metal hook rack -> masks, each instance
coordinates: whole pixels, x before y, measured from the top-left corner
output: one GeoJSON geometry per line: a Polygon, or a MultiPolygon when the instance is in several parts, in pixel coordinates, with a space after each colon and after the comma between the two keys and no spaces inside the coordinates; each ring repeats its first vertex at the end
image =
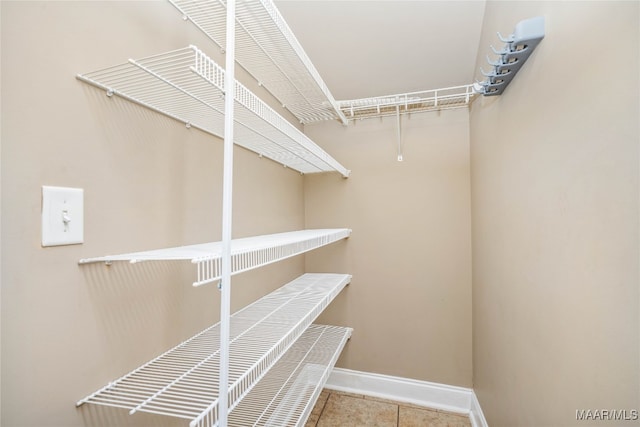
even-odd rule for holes
{"type": "Polygon", "coordinates": [[[487,55],[487,63],[492,66],[491,72],[486,72],[480,67],[480,71],[486,78],[483,82],[477,81],[474,85],[474,91],[485,96],[491,96],[500,95],[512,80],[536,47],[544,37],[545,22],[544,17],[540,16],[521,21],[517,24],[513,33],[509,36],[505,38],[498,31],[497,36],[505,45],[499,50],[490,45],[490,47],[494,54],[498,56],[498,60],[491,60],[487,55]]]}

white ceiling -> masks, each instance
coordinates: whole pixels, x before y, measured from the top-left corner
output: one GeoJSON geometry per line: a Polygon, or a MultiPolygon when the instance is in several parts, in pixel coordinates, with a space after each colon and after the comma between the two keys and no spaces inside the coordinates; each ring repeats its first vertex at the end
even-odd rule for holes
{"type": "Polygon", "coordinates": [[[343,100],[386,95],[454,86],[472,83],[476,73],[474,69],[485,5],[485,0],[462,1],[390,0],[275,0],[276,5],[336,99],[343,100]]]}

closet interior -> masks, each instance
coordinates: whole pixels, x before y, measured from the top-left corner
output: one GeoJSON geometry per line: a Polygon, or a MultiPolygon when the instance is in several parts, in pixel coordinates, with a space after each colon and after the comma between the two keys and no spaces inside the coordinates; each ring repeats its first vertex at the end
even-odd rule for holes
{"type": "MultiPolygon", "coordinates": [[[[600,408],[617,409],[616,417],[633,417],[640,398],[639,176],[639,2],[365,1],[229,0],[83,1],[0,1],[1,111],[1,424],[9,426],[285,426],[349,424],[327,422],[337,400],[316,399],[323,389],[458,413],[475,427],[578,425],[600,408]],[[70,209],[51,215],[50,190],[84,197],[70,209]],[[53,242],[44,238],[48,226],[72,232],[53,242]],[[602,80],[620,60],[615,79],[602,80]]],[[[357,416],[355,399],[340,399],[357,416]]],[[[403,427],[400,405],[396,405],[396,424],[403,427]]]]}

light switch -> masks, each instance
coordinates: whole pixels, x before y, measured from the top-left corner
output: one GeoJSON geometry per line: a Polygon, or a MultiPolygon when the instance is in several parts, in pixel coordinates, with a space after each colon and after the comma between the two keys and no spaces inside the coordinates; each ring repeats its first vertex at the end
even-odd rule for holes
{"type": "Polygon", "coordinates": [[[62,245],[79,244],[83,243],[83,189],[70,188],[47,186],[42,186],[42,246],[55,246],[62,245]]]}

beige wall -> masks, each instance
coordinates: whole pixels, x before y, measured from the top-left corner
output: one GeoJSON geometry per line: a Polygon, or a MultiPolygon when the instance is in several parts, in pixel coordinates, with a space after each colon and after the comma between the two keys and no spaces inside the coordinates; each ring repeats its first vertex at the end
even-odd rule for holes
{"type": "MultiPolygon", "coordinates": [[[[244,150],[236,149],[235,236],[317,227],[352,227],[352,238],[301,257],[242,275],[235,280],[233,304],[236,309],[306,270],[352,273],[355,279],[320,319],[356,328],[338,366],[475,388],[491,426],[554,426],[575,424],[575,409],[636,409],[640,400],[639,189],[638,69],[639,9],[637,2],[489,2],[479,51],[482,59],[497,30],[507,35],[518,20],[545,14],[548,35],[502,97],[478,99],[470,114],[463,110],[415,115],[403,122],[404,162],[396,162],[395,119],[361,121],[346,128],[336,122],[307,126],[307,133],[353,172],[347,181],[336,175],[302,176],[244,150]]],[[[221,141],[81,83],[73,75],[194,43],[221,62],[217,48],[181,18],[168,2],[1,2],[2,277],[1,294],[2,425],[175,425],[173,420],[92,407],[74,408],[74,402],[216,320],[218,291],[212,286],[193,290],[191,265],[164,263],[77,266],[79,258],[219,239],[220,233],[221,141]],[[41,185],[81,187],[85,190],[85,244],[45,249],[40,246],[41,185]]],[[[259,92],[254,83],[241,74],[245,84],[259,92]]]]}
{"type": "Polygon", "coordinates": [[[348,180],[337,177],[305,176],[305,215],[307,228],[345,226],[353,229],[352,237],[338,246],[314,251],[306,256],[307,271],[343,271],[353,274],[353,282],[320,317],[326,323],[353,326],[354,334],[338,363],[339,367],[463,386],[471,386],[471,273],[469,154],[468,112],[464,109],[439,113],[418,114],[402,122],[404,162],[396,161],[396,126],[394,117],[361,121],[347,127],[334,123],[307,126],[306,132],[353,172],[348,180]]]}
{"type": "MultiPolygon", "coordinates": [[[[473,343],[474,388],[491,427],[592,425],[597,423],[576,421],[576,409],[640,409],[639,296],[639,44],[639,2],[488,2],[477,64],[482,65],[490,44],[497,45],[495,31],[508,35],[519,20],[540,15],[546,16],[546,37],[502,96],[477,100],[471,111],[471,164],[473,235],[473,343]]],[[[640,425],[640,421],[603,421],[602,425],[640,425]]]]}
{"type": "MultiPolygon", "coordinates": [[[[79,258],[217,240],[220,236],[222,141],[119,98],[107,98],[103,92],[74,79],[75,74],[194,44],[216,57],[219,49],[185,21],[169,2],[1,2],[2,106],[2,298],[1,302],[2,370],[2,426],[149,425],[176,425],[175,420],[85,406],[76,410],[76,401],[218,320],[218,292],[214,285],[193,289],[194,270],[190,263],[156,263],[77,266],[79,258]],[[41,185],[80,187],[85,191],[85,244],[42,249],[40,240],[41,185]]],[[[299,174],[241,149],[236,150],[235,236],[299,229],[304,227],[303,179],[299,174]]],[[[235,309],[304,272],[302,257],[239,276],[234,280],[233,305],[235,309]]]]}

